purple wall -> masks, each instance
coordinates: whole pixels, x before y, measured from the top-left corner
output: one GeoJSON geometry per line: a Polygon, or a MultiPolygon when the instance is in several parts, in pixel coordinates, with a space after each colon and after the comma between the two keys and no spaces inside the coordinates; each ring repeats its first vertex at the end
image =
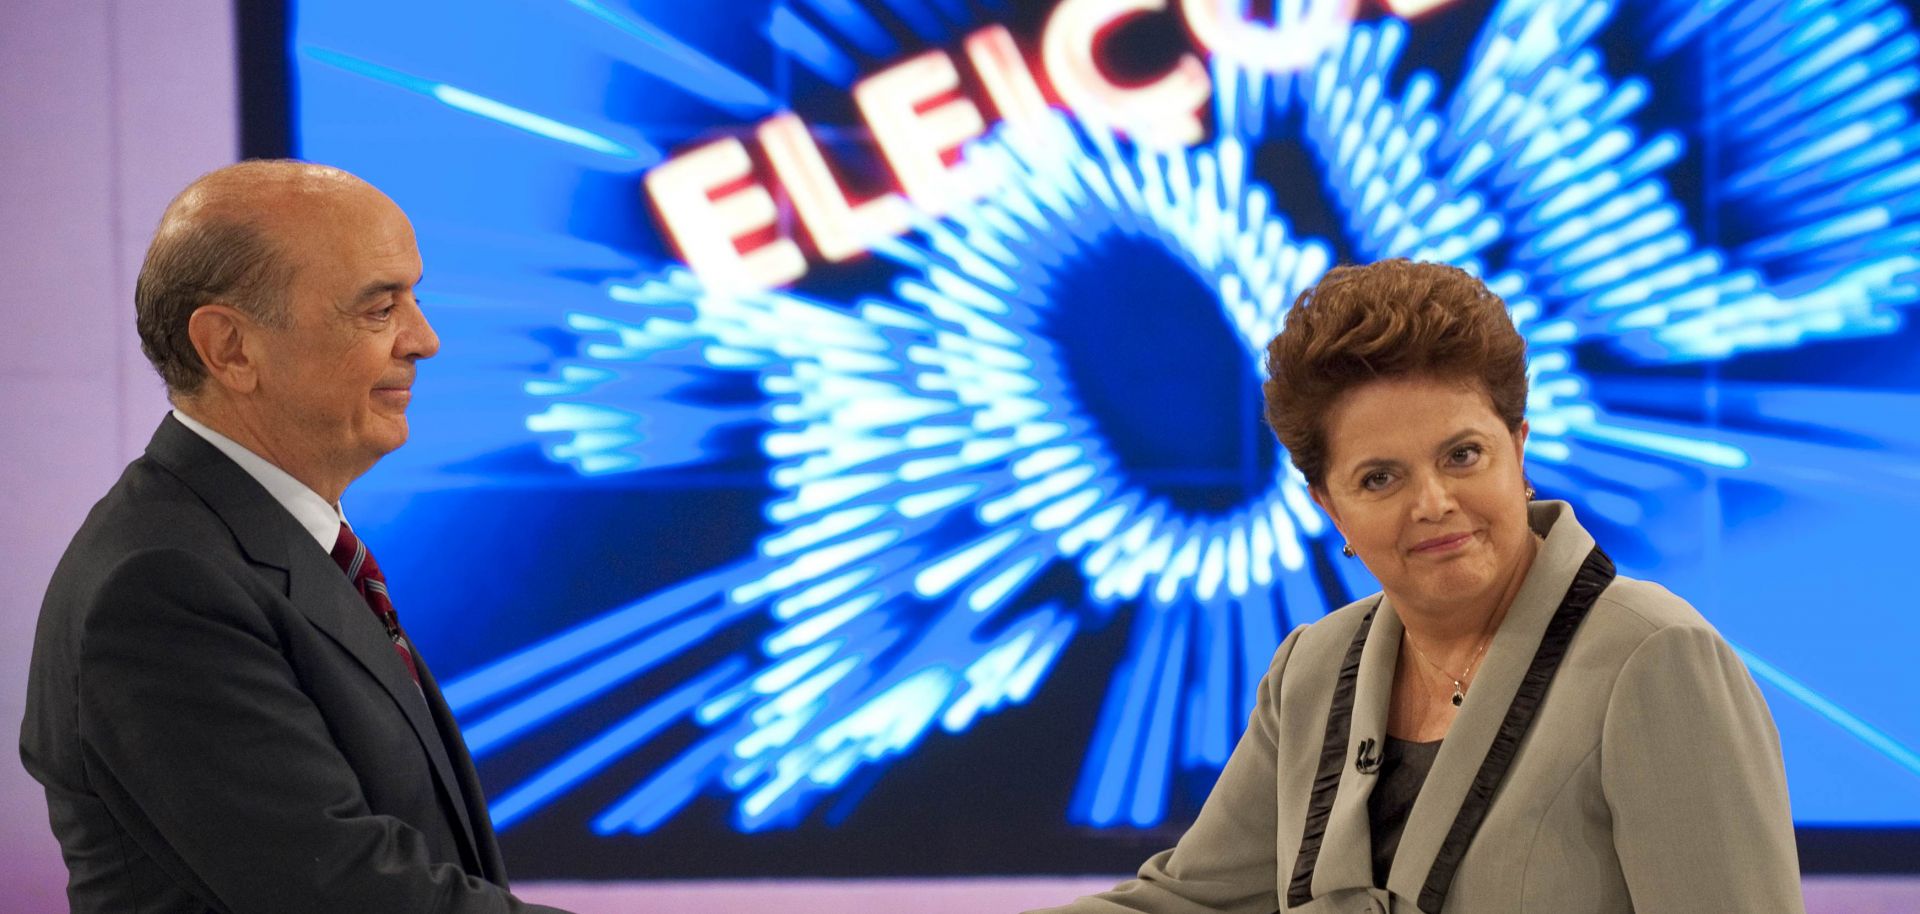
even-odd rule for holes
{"type": "Polygon", "coordinates": [[[164,406],[159,384],[138,353],[131,321],[131,285],[148,235],[172,192],[195,175],[232,159],[235,142],[230,11],[225,2],[146,4],[85,0],[9,0],[0,11],[0,241],[0,275],[7,276],[0,355],[6,393],[1,397],[0,500],[9,515],[0,535],[0,715],[9,748],[0,775],[0,910],[30,914],[65,910],[65,876],[38,786],[21,769],[11,748],[22,709],[25,674],[39,599],[60,552],[83,515],[145,441],[164,406]]]}
{"type": "MultiPolygon", "coordinates": [[[[170,195],[196,175],[233,160],[237,143],[231,0],[169,0],[165,3],[116,3],[109,0],[7,0],[0,12],[0,271],[6,278],[0,364],[6,392],[0,399],[0,502],[8,507],[0,542],[0,719],[8,746],[22,711],[24,681],[38,601],[60,552],[88,508],[144,444],[165,406],[159,385],[137,350],[131,314],[132,281],[151,230],[170,195]]],[[[641,885],[523,885],[520,894],[588,913],[729,914],[778,910],[799,914],[914,911],[923,914],[973,914],[1051,904],[1112,884],[1111,878],[996,880],[698,883],[641,885]]],[[[65,876],[40,792],[8,750],[0,774],[0,911],[37,914],[65,911],[65,876]]],[[[1810,879],[1807,889],[1812,914],[1888,914],[1920,910],[1920,879],[1810,879]]]]}

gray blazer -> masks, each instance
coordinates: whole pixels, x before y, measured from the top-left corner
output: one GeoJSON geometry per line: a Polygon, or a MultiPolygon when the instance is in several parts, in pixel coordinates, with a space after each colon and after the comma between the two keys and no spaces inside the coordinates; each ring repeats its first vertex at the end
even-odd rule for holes
{"type": "Polygon", "coordinates": [[[1547,538],[1413,806],[1384,890],[1372,887],[1368,795],[1377,779],[1367,763],[1382,743],[1402,626],[1389,600],[1369,596],[1287,636],[1261,684],[1250,723],[1196,821],[1175,847],[1150,858],[1132,881],[1053,911],[1057,914],[1343,912],[1555,912],[1802,912],[1796,850],[1776,729],[1758,689],[1733,650],[1690,605],[1657,585],[1618,576],[1564,502],[1539,502],[1532,507],[1531,525],[1547,538]]]}
{"type": "Polygon", "coordinates": [[[56,570],[39,618],[19,747],[26,769],[45,786],[52,826],[70,871],[69,902],[75,914],[140,911],[152,914],[396,912],[559,913],[514,899],[471,760],[429,668],[421,661],[417,688],[366,603],[331,558],[261,486],[212,445],[168,416],[146,450],[91,512],[56,570]]]}

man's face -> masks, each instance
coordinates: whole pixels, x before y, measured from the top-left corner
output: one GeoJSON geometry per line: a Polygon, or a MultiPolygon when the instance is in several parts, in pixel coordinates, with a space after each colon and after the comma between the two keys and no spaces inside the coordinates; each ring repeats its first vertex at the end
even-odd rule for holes
{"type": "Polygon", "coordinates": [[[370,186],[357,184],[302,200],[297,212],[280,214],[278,238],[295,268],[287,293],[288,327],[262,329],[258,397],[260,421],[271,422],[279,445],[305,451],[288,457],[358,475],[408,439],[407,411],[417,361],[437,352],[438,341],[412,292],[423,271],[411,224],[395,204],[370,186]]]}

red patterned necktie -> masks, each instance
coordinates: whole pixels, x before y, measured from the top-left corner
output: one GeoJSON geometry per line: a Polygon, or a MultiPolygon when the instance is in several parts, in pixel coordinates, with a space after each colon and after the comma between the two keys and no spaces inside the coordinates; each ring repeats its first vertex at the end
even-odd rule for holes
{"type": "Polygon", "coordinates": [[[331,554],[381,622],[395,649],[416,685],[421,682],[409,644],[397,620],[397,614],[389,598],[386,582],[374,558],[364,545],[343,521],[331,554]]]}

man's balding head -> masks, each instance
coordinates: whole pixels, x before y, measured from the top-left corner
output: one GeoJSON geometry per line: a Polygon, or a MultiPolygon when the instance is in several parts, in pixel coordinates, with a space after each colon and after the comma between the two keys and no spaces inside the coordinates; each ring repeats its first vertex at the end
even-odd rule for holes
{"type": "Polygon", "coordinates": [[[190,316],[201,306],[221,301],[269,326],[285,326],[287,319],[284,296],[295,269],[288,250],[310,218],[331,208],[342,199],[379,191],[347,172],[326,166],[288,160],[253,160],[204,174],[176,196],[167,208],[147,252],[135,289],[136,321],[142,349],[164,381],[171,396],[190,396],[199,390],[207,374],[188,334],[190,316]]]}
{"type": "Polygon", "coordinates": [[[198,179],[169,204],[151,245],[135,292],[142,346],[165,380],[177,409],[274,464],[329,500],[409,436],[407,413],[417,362],[436,353],[439,341],[413,292],[424,272],[413,227],[400,207],[374,187],[338,169],[286,161],[253,161],[225,168],[198,179]]]}

